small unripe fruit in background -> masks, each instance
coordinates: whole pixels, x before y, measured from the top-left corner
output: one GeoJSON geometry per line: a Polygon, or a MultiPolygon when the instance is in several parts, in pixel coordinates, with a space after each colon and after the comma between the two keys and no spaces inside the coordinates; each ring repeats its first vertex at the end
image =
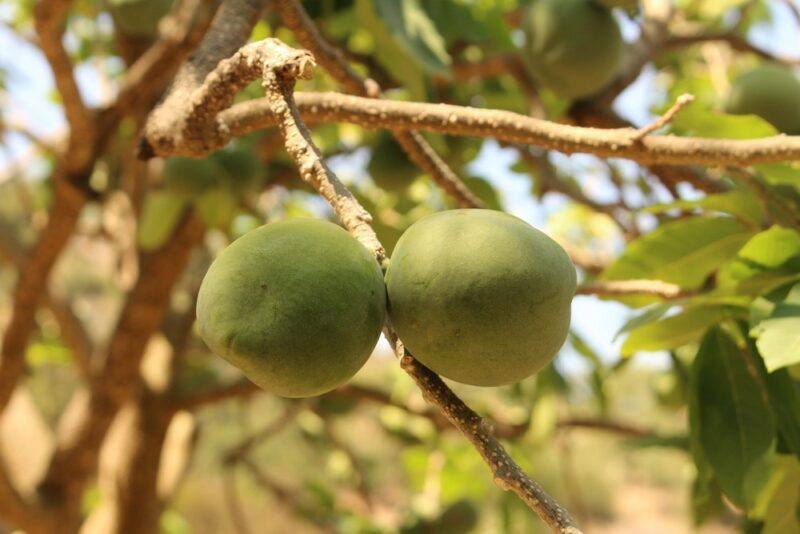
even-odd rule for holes
{"type": "Polygon", "coordinates": [[[377,342],[385,315],[385,290],[381,270],[373,256],[357,241],[336,224],[313,219],[295,219],[263,226],[244,235],[221,252],[205,276],[198,296],[197,321],[201,336],[213,351],[239,368],[252,381],[267,391],[286,397],[306,397],[322,394],[343,384],[363,366],[377,342]]]}
{"type": "Polygon", "coordinates": [[[597,92],[609,84],[615,77],[622,59],[623,42],[618,25],[609,9],[589,0],[534,0],[523,25],[526,35],[526,59],[531,73],[538,83],[564,98],[574,99],[584,97],[597,92]]]}
{"type": "Polygon", "coordinates": [[[516,217],[498,211],[465,209],[445,211],[428,216],[413,224],[397,242],[386,277],[390,318],[400,337],[413,355],[432,370],[455,381],[480,386],[498,386],[519,381],[535,373],[550,362],[566,339],[569,327],[571,302],[576,286],[576,274],[573,264],[562,248],[547,236],[516,217]]]}
{"type": "Polygon", "coordinates": [[[420,172],[416,166],[408,157],[402,148],[389,133],[382,133],[373,148],[371,157],[368,167],[368,171],[376,185],[388,192],[401,192],[410,186],[414,179],[420,172]]]}
{"type": "Polygon", "coordinates": [[[109,0],[109,9],[115,24],[120,31],[130,36],[151,37],[157,35],[159,20],[168,13],[172,5],[172,0],[109,0]]]}
{"type": "Polygon", "coordinates": [[[781,132],[791,135],[800,135],[800,81],[791,70],[782,66],[771,64],[766,64],[753,69],[739,76],[734,83],[727,104],[727,111],[734,114],[751,114],[759,116],[770,123],[781,132]]]}

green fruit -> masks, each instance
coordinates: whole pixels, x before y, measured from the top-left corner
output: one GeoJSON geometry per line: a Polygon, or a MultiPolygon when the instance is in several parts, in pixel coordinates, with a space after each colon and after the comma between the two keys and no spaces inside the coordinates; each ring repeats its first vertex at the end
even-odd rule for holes
{"type": "Polygon", "coordinates": [[[377,186],[389,192],[400,192],[406,189],[420,173],[419,169],[410,161],[400,145],[394,139],[390,134],[381,134],[372,150],[372,155],[368,167],[368,171],[377,186]]]}
{"type": "Polygon", "coordinates": [[[173,157],[166,160],[163,171],[163,178],[165,189],[174,193],[189,196],[198,196],[219,185],[223,171],[216,163],[207,159],[194,159],[182,157],[173,157]]]}
{"type": "Polygon", "coordinates": [[[120,31],[126,34],[134,36],[154,36],[157,32],[160,19],[168,13],[172,5],[172,0],[110,0],[109,9],[115,24],[120,31]]]}
{"type": "Polygon", "coordinates": [[[727,105],[727,111],[734,114],[751,114],[759,116],[770,123],[782,132],[791,135],[800,135],[800,80],[788,69],[781,66],[767,64],[744,73],[735,80],[727,105]]]}
{"type": "Polygon", "coordinates": [[[311,219],[294,219],[263,226],[248,233],[223,250],[211,266],[202,283],[197,303],[197,320],[201,336],[213,351],[241,369],[248,378],[266,390],[285,397],[309,397],[332,390],[347,381],[363,366],[378,340],[385,313],[385,291],[381,271],[373,256],[344,230],[332,223],[311,219]]]}
{"type": "Polygon", "coordinates": [[[400,337],[411,352],[423,363],[438,373],[455,381],[482,386],[495,386],[516,382],[533,374],[549,363],[566,338],[570,319],[570,306],[576,285],[575,269],[566,253],[549,237],[517,218],[499,211],[464,209],[441,212],[425,217],[411,226],[397,243],[386,277],[389,300],[389,313],[400,337]]]}
{"type": "Polygon", "coordinates": [[[524,24],[528,65],[532,75],[540,84],[564,98],[572,99],[584,97],[597,92],[613,80],[618,70],[622,58],[623,42],[619,28],[611,12],[606,8],[589,0],[535,0],[531,6],[524,24]]]}

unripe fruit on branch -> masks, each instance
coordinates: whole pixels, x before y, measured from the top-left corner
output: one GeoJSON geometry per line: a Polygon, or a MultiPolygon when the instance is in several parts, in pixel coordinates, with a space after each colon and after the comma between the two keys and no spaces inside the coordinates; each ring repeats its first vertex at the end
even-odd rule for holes
{"type": "Polygon", "coordinates": [[[800,81],[790,69],[775,64],[766,64],[753,69],[739,76],[735,81],[727,103],[727,111],[734,114],[751,114],[759,116],[770,123],[782,132],[791,135],[800,135],[800,81]]]}
{"type": "Polygon", "coordinates": [[[132,36],[149,37],[157,35],[159,20],[168,13],[172,5],[172,0],[109,0],[109,9],[115,24],[121,32],[132,36]]]}
{"type": "Polygon", "coordinates": [[[385,315],[385,289],[380,268],[374,257],[357,241],[336,224],[312,219],[295,219],[263,226],[244,235],[221,252],[205,276],[198,296],[197,320],[201,336],[213,351],[241,369],[248,378],[266,390],[285,397],[306,397],[322,394],[343,384],[363,366],[377,342],[385,315]]]}
{"type": "Polygon", "coordinates": [[[605,87],[614,79],[621,61],[623,40],[616,21],[608,9],[590,0],[534,0],[524,24],[526,36],[526,59],[531,73],[538,83],[564,98],[574,99],[590,95],[605,87]]]}
{"type": "Polygon", "coordinates": [[[368,170],[375,184],[385,191],[399,193],[408,188],[420,171],[408,157],[403,149],[389,133],[381,133],[373,148],[368,170]]]}
{"type": "Polygon", "coordinates": [[[550,361],[564,342],[569,329],[571,301],[576,287],[576,274],[573,264],[562,248],[547,236],[516,217],[498,211],[463,209],[441,212],[425,217],[411,226],[397,242],[386,277],[390,318],[400,337],[414,356],[437,373],[456,381],[479,386],[496,386],[516,382],[536,373],[550,361]]]}

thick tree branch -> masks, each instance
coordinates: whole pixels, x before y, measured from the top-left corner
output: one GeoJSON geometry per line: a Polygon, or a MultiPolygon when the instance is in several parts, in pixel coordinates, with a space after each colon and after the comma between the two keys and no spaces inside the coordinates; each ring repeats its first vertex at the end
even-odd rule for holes
{"type": "Polygon", "coordinates": [[[91,160],[96,136],[96,127],[93,114],[84,104],[73,73],[73,66],[63,44],[63,33],[68,11],[71,5],[71,0],[39,0],[34,7],[34,20],[39,44],[49,63],[54,76],[56,87],[62,99],[67,120],[70,128],[67,164],[67,171],[74,172],[83,167],[91,160]]]}
{"type": "Polygon", "coordinates": [[[47,285],[48,277],[51,269],[74,229],[81,208],[85,199],[82,192],[72,186],[70,182],[55,176],[56,200],[49,214],[49,221],[19,273],[20,277],[14,294],[11,320],[4,333],[0,363],[0,412],[5,407],[18,380],[24,370],[24,356],[30,334],[35,326],[35,314],[47,285]]]}
{"type": "MultiPolygon", "coordinates": [[[[381,89],[373,79],[366,79],[352,69],[342,53],[324,38],[298,0],[277,0],[276,2],[285,23],[293,32],[302,46],[308,49],[325,69],[350,92],[363,97],[381,98],[381,89]]],[[[398,129],[393,129],[392,134],[411,160],[430,176],[442,189],[456,200],[461,207],[483,207],[482,201],[475,196],[422,136],[415,132],[398,129]]]]}
{"type": "MultiPolygon", "coordinates": [[[[483,109],[452,105],[376,100],[333,93],[298,93],[294,96],[302,119],[313,123],[328,122],[349,122],[373,129],[402,127],[461,136],[488,137],[511,143],[527,144],[565,153],[589,153],[597,156],[629,159],[644,164],[744,166],[760,163],[800,160],[800,136],[781,135],[749,140],[737,140],[651,135],[637,141],[638,130],[633,128],[597,129],[558,124],[506,111],[483,109]]],[[[225,125],[232,136],[239,136],[258,129],[275,126],[276,120],[265,99],[256,99],[235,105],[220,114],[218,121],[225,125]]],[[[184,150],[159,152],[160,155],[187,154],[184,150]]]]}
{"type": "Polygon", "coordinates": [[[200,156],[227,143],[229,138],[226,129],[215,121],[217,112],[227,106],[219,107],[221,101],[231,102],[236,93],[232,90],[227,93],[219,85],[219,76],[210,82],[213,88],[203,87],[204,78],[215,69],[220,61],[233,55],[248,39],[263,8],[263,0],[225,0],[218,10],[205,37],[193,55],[179,70],[164,101],[149,115],[140,149],[141,156],[169,153],[179,146],[189,155],[200,156]],[[213,111],[200,107],[211,100],[215,102],[213,111]]]}
{"type": "Polygon", "coordinates": [[[129,295],[110,343],[102,370],[93,377],[85,409],[76,418],[69,430],[63,434],[51,459],[49,468],[38,490],[44,500],[70,510],[75,499],[79,499],[86,482],[94,472],[102,440],[119,408],[142,385],[139,376],[139,365],[147,342],[162,322],[173,284],[182,273],[190,252],[203,236],[203,226],[193,214],[187,214],[173,237],[162,249],[152,253],[142,253],[140,257],[140,275],[137,283],[129,295]]]}
{"type": "Polygon", "coordinates": [[[176,69],[202,38],[209,25],[217,3],[210,0],[183,0],[176,3],[169,14],[160,23],[161,30],[159,37],[126,71],[119,85],[119,90],[117,98],[113,105],[113,113],[125,113],[130,107],[147,100],[149,96],[160,92],[176,69]]]}

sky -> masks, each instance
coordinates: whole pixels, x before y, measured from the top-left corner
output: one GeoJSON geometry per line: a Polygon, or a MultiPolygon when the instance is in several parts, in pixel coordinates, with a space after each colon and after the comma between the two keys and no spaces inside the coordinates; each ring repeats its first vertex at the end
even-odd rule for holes
{"type": "MultiPolygon", "coordinates": [[[[54,91],[52,75],[44,58],[37,48],[16,34],[3,22],[0,26],[0,69],[7,72],[7,93],[0,103],[4,121],[24,124],[32,131],[45,138],[55,138],[66,127],[62,111],[52,97],[54,91]]],[[[544,230],[548,216],[564,207],[566,200],[550,193],[541,202],[530,195],[530,178],[508,170],[515,160],[514,150],[500,148],[494,141],[488,140],[469,170],[488,179],[500,193],[507,211],[544,230]]],[[[632,312],[617,303],[601,301],[593,297],[577,296],[573,304],[573,328],[607,361],[617,360],[621,340],[614,341],[614,335],[632,312]]],[[[800,34],[795,21],[783,0],[771,0],[775,23],[771,26],[762,25],[752,29],[748,38],[754,43],[778,55],[800,58],[800,34]]],[[[648,124],[654,117],[649,110],[663,101],[665,95],[655,86],[655,76],[652,70],[647,70],[618,99],[614,106],[624,116],[639,125],[648,124]]],[[[103,84],[95,65],[81,64],[76,69],[76,78],[84,99],[92,106],[101,105],[111,94],[109,88],[103,84]]],[[[26,138],[14,134],[5,136],[0,154],[0,169],[6,167],[10,160],[24,159],[31,148],[26,138]]],[[[367,159],[357,153],[354,157],[335,160],[334,170],[347,174],[363,174],[367,159]]],[[[559,368],[570,373],[583,371],[586,367],[582,359],[567,347],[563,350],[558,362],[559,368]]],[[[601,200],[610,193],[599,179],[596,184],[587,181],[581,184],[601,200]]],[[[635,25],[624,17],[620,17],[623,34],[629,42],[637,37],[638,31],[635,25]]],[[[637,361],[645,364],[663,365],[666,359],[664,354],[639,355],[637,361]]],[[[13,12],[13,3],[5,1],[0,6],[0,21],[7,21],[13,12]]],[[[581,155],[561,159],[561,164],[582,164],[581,155]]],[[[111,31],[111,20],[107,16],[99,21],[103,28],[111,31]]],[[[75,44],[67,37],[67,45],[75,44]]],[[[799,7],[800,0],[791,0],[799,7]]]]}

